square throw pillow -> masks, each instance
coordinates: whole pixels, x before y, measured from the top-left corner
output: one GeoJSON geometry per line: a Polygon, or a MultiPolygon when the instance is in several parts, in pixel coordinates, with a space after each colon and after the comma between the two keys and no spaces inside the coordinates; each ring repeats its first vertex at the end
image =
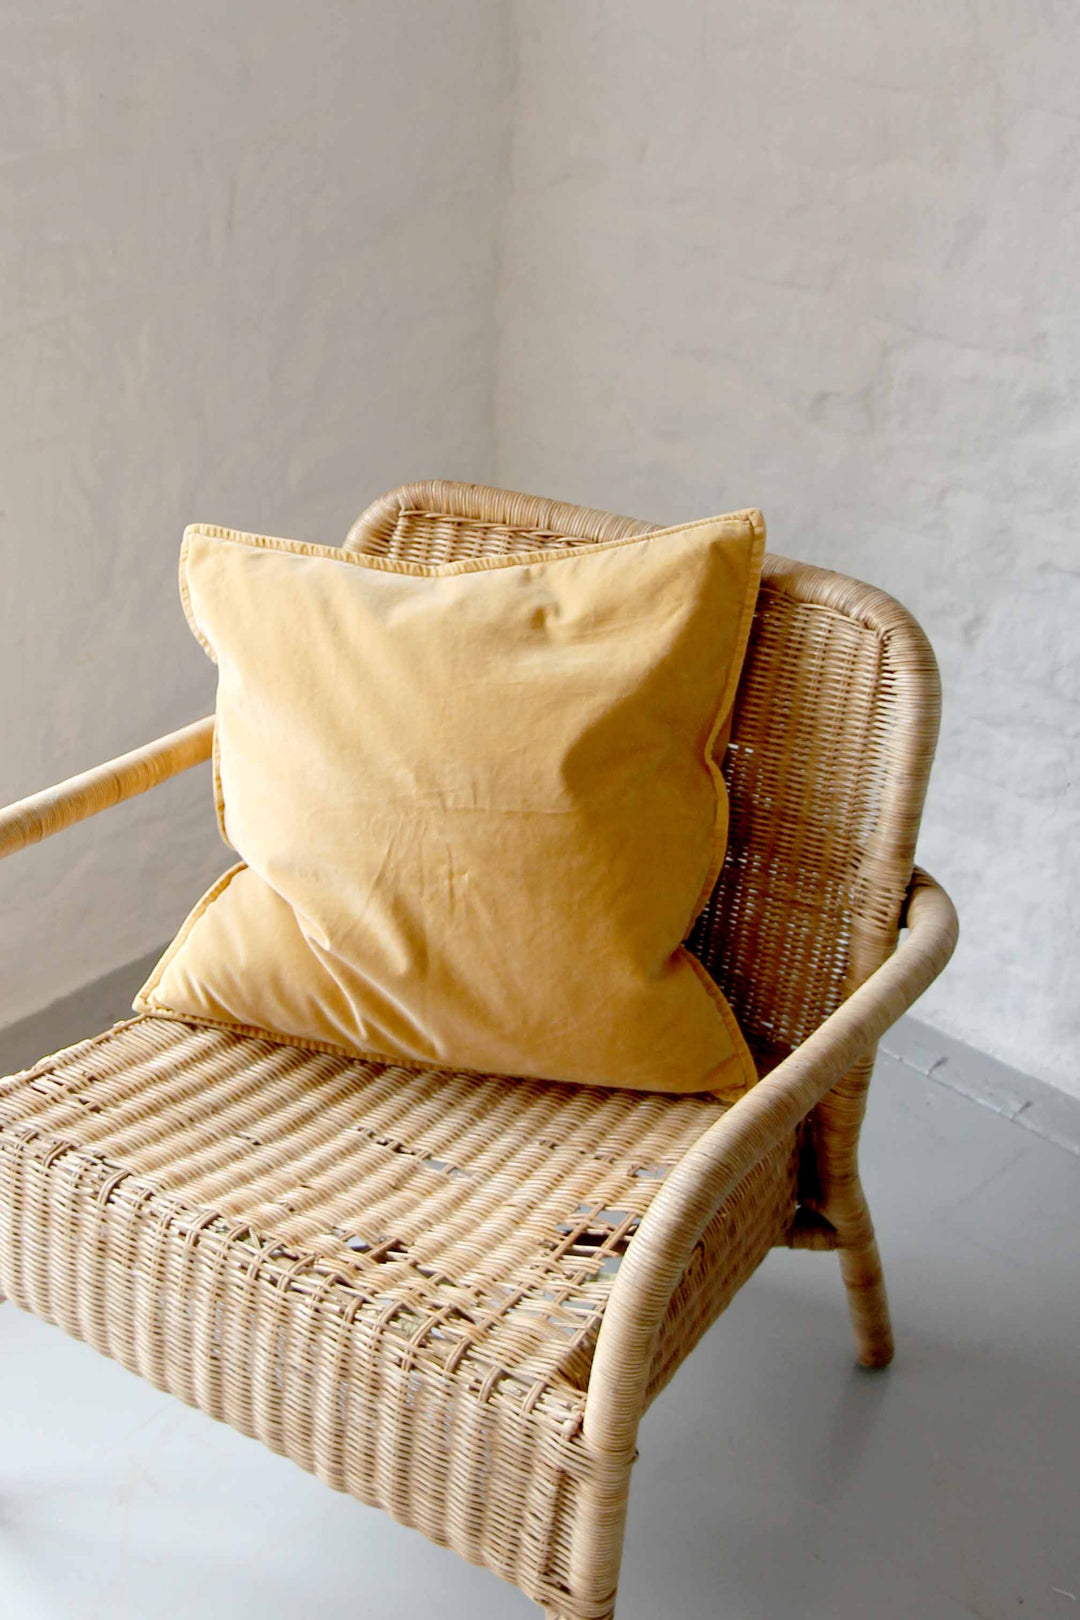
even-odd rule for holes
{"type": "Polygon", "coordinates": [[[728,1003],[683,942],[713,888],[725,850],[728,802],[719,764],[757,593],[764,543],[762,516],[751,510],[609,543],[425,565],[197,525],[184,534],[181,591],[192,630],[219,667],[214,769],[221,830],[242,859],[200,901],[141,991],[135,1008],[403,1064],[659,1091],[741,1095],[757,1076],[728,1003]]]}

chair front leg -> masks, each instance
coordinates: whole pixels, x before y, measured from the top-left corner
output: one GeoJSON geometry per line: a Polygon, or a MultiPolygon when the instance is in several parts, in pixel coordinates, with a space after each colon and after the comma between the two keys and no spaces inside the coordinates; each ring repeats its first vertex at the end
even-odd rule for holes
{"type": "Polygon", "coordinates": [[[813,1142],[818,1192],[814,1207],[835,1227],[840,1263],[854,1332],[857,1364],[868,1369],[885,1367],[893,1358],[894,1344],[882,1268],[870,1213],[858,1172],[857,1147],[874,1060],[873,1052],[857,1062],[816,1108],[813,1118],[813,1142]]]}

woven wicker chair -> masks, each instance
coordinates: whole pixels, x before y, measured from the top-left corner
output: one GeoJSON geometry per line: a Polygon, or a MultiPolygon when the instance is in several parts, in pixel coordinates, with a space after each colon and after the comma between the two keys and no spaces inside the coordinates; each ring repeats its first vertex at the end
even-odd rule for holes
{"type": "MultiPolygon", "coordinates": [[[[731,796],[730,851],[716,888],[689,941],[734,1005],[764,1078],[734,1107],[711,1100],[415,1072],[151,1017],[133,1018],[0,1084],[0,1287],[7,1296],[168,1390],[517,1585],[552,1616],[599,1620],[612,1616],[636,1432],[644,1410],[773,1245],[838,1250],[862,1366],[883,1367],[893,1350],[878,1256],[855,1156],[876,1041],[943,968],[955,943],[955,912],[941,888],[913,866],[914,843],[937,729],[939,696],[934,658],[920,629],[892,599],[849,578],[769,557],[724,765],[731,796]]],[[[426,482],[377,500],[349,531],[347,547],[426,561],[643,534],[653,525],[493,489],[426,482]]],[[[208,758],[213,726],[209,718],[0,813],[0,855],[14,852],[208,758]]]]}

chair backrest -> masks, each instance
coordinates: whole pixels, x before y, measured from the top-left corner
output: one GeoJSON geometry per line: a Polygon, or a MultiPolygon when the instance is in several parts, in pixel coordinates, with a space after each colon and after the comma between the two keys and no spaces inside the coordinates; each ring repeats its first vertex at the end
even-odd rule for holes
{"type": "MultiPolygon", "coordinates": [[[[768,555],[723,765],[731,809],[727,856],[716,889],[686,942],[724,990],[763,1068],[791,1051],[892,951],[897,941],[901,908],[912,871],[915,840],[937,733],[940,701],[937,667],[927,639],[906,610],[877,589],[825,570],[768,555]]],[[[563,503],[480,486],[434,481],[403,486],[370,505],[349,531],[345,548],[427,563],[528,549],[577,545],[651,531],[658,525],[563,503]]]]}

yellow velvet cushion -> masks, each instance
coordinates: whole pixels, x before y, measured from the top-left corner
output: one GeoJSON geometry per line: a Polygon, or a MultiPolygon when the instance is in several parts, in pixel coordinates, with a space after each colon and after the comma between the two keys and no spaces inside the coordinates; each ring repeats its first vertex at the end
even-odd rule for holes
{"type": "Polygon", "coordinates": [[[219,668],[215,760],[222,831],[243,859],[199,903],[140,993],[135,1006],[405,1063],[661,1091],[742,1094],[756,1074],[728,1004],[683,942],[712,889],[725,849],[728,802],[718,766],[756,597],[765,536],[760,513],[744,512],[614,542],[427,566],[198,525],[184,534],[181,588],[191,627],[219,668]]]}

